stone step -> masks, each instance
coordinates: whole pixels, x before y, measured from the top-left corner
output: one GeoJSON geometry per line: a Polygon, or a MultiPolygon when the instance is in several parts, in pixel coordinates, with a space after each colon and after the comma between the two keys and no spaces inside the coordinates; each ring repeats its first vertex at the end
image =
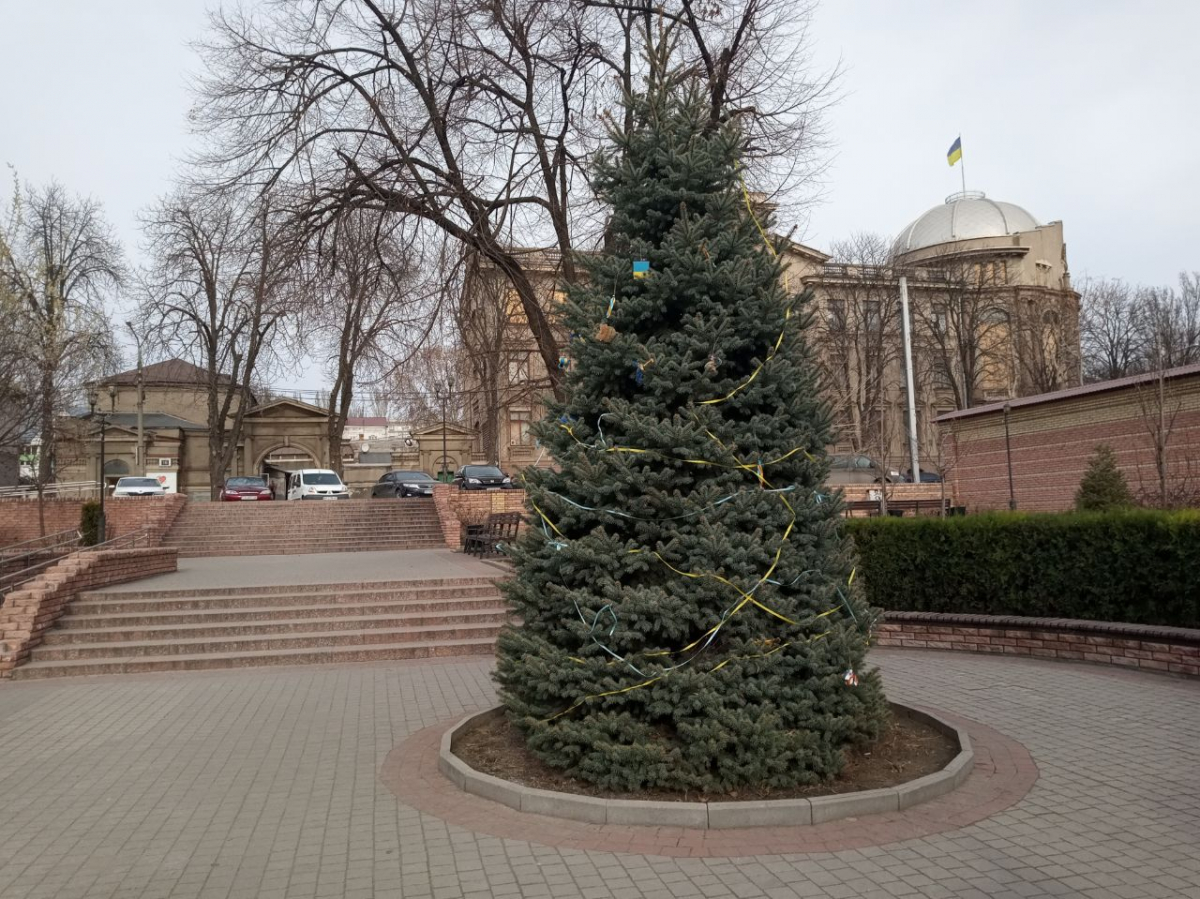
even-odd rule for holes
{"type": "Polygon", "coordinates": [[[285,519],[308,520],[323,520],[333,518],[402,518],[425,519],[437,517],[436,508],[431,504],[412,505],[379,503],[365,506],[356,506],[339,503],[307,504],[276,507],[252,504],[240,505],[231,504],[222,508],[187,508],[176,521],[249,520],[278,520],[285,519]]]}
{"type": "Polygon", "coordinates": [[[213,558],[239,556],[331,554],[366,551],[378,552],[445,548],[443,543],[430,541],[398,541],[378,543],[338,544],[323,542],[253,545],[228,546],[224,545],[209,547],[198,545],[187,547],[166,547],[177,549],[179,558],[213,558]]]}
{"type": "Polygon", "coordinates": [[[54,630],[47,633],[47,638],[54,634],[79,630],[161,628],[183,625],[249,624],[279,621],[323,620],[330,621],[348,617],[369,618],[373,617],[394,618],[399,615],[466,614],[504,608],[495,593],[472,598],[269,606],[260,606],[174,611],[160,611],[136,613],[65,615],[59,619],[54,630]]]}
{"type": "Polygon", "coordinates": [[[188,588],[156,588],[137,590],[95,590],[80,592],[78,600],[91,601],[108,598],[117,599],[182,598],[227,596],[254,596],[279,594],[298,595],[315,593],[320,594],[352,595],[364,591],[387,591],[394,594],[417,595],[442,588],[455,587],[494,587],[502,576],[477,576],[418,579],[372,580],[358,582],[340,581],[329,583],[280,584],[237,586],[223,586],[188,588]]]}
{"type": "Polygon", "coordinates": [[[400,606],[408,604],[428,609],[430,603],[458,603],[494,600],[498,595],[494,586],[467,586],[399,592],[389,590],[318,594],[312,593],[209,596],[158,598],[109,598],[97,600],[77,600],[71,604],[69,613],[59,620],[65,622],[83,616],[108,616],[122,614],[205,612],[239,612],[257,609],[326,606],[346,608],[362,605],[400,606]]]}
{"type": "Polygon", "coordinates": [[[257,545],[326,544],[333,546],[353,545],[357,543],[390,544],[425,543],[442,540],[442,535],[430,533],[398,534],[382,534],[375,532],[365,532],[359,535],[323,534],[302,534],[294,535],[272,534],[216,534],[201,538],[186,538],[171,537],[163,540],[163,546],[202,546],[207,544],[218,545],[245,543],[249,540],[257,545]]]}
{"type": "Polygon", "coordinates": [[[36,679],[59,676],[79,676],[166,671],[204,670],[267,666],[402,660],[489,654],[494,651],[495,638],[467,638],[452,640],[379,644],[351,647],[333,647],[272,650],[267,652],[231,652],[191,655],[145,656],[116,659],[47,661],[33,661],[13,670],[13,679],[36,679]]]}
{"type": "Polygon", "coordinates": [[[336,617],[275,617],[264,620],[230,620],[228,613],[203,615],[200,622],[172,623],[160,621],[147,624],[132,624],[120,618],[98,616],[90,619],[88,625],[53,629],[43,636],[42,646],[131,642],[148,642],[264,636],[449,626],[501,626],[507,619],[506,607],[494,604],[471,609],[438,611],[424,610],[409,611],[403,606],[382,614],[343,614],[336,617]]]}
{"type": "Polygon", "coordinates": [[[198,545],[204,543],[222,543],[251,540],[260,543],[314,542],[351,543],[356,541],[393,542],[436,540],[442,539],[441,533],[427,530],[397,531],[376,528],[359,531],[343,532],[320,531],[293,533],[216,532],[209,534],[175,535],[164,538],[163,545],[174,546],[198,545]]]}
{"type": "Polygon", "coordinates": [[[89,644],[40,645],[31,651],[31,662],[46,661],[110,660],[134,657],[166,657],[178,655],[192,656],[212,654],[248,654],[296,649],[323,649],[380,645],[396,645],[411,642],[445,642],[458,640],[494,638],[500,632],[502,621],[481,624],[429,626],[353,631],[318,631],[299,634],[235,637],[212,639],[171,639],[153,641],[133,640],[125,642],[111,641],[89,644]]]}

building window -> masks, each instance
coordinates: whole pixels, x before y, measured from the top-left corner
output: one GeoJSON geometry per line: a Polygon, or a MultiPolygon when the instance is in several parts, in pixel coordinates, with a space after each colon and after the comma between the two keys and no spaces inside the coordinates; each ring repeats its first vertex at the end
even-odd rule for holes
{"type": "Polygon", "coordinates": [[[514,290],[509,290],[506,295],[505,306],[505,312],[507,321],[515,324],[522,324],[527,323],[527,318],[524,312],[524,308],[519,294],[514,290]]]}
{"type": "Polygon", "coordinates": [[[532,442],[532,437],[529,430],[532,422],[532,413],[528,410],[509,410],[509,445],[529,446],[532,442]]]}
{"type": "Polygon", "coordinates": [[[530,380],[530,370],[529,365],[530,353],[508,353],[508,380],[511,385],[524,384],[530,380]]]}
{"type": "Polygon", "coordinates": [[[881,310],[881,304],[879,300],[875,299],[866,300],[866,326],[868,331],[872,333],[880,331],[882,323],[881,310]]]}
{"type": "Polygon", "coordinates": [[[933,313],[933,321],[935,333],[942,335],[946,334],[948,322],[947,310],[944,305],[934,306],[933,313]]]}

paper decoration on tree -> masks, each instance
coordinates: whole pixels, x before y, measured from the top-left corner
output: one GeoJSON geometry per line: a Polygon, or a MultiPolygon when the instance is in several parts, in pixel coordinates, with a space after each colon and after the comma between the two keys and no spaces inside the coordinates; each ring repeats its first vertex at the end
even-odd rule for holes
{"type": "Polygon", "coordinates": [[[607,343],[611,342],[617,335],[617,331],[612,327],[606,323],[601,323],[596,334],[596,340],[600,342],[607,343]]]}
{"type": "Polygon", "coordinates": [[[642,279],[647,277],[650,271],[650,263],[646,260],[635,260],[633,263],[633,277],[636,279],[642,279]]]}
{"type": "Polygon", "coordinates": [[[858,686],[859,682],[858,676],[852,668],[850,668],[843,674],[843,680],[846,686],[853,687],[858,686]]]}
{"type": "Polygon", "coordinates": [[[715,355],[710,354],[704,368],[705,372],[709,374],[716,374],[717,370],[717,365],[715,355]]]}
{"type": "Polygon", "coordinates": [[[568,357],[564,355],[559,357],[558,363],[558,367],[560,370],[564,370],[568,368],[570,364],[570,361],[568,357]]]}

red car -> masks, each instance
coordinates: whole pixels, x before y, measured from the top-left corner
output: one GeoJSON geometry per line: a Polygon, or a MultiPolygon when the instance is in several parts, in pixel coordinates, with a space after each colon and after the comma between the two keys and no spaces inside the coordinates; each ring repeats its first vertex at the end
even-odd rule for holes
{"type": "Polygon", "coordinates": [[[227,478],[220,492],[219,501],[249,501],[274,500],[274,491],[265,478],[243,476],[227,478]]]}

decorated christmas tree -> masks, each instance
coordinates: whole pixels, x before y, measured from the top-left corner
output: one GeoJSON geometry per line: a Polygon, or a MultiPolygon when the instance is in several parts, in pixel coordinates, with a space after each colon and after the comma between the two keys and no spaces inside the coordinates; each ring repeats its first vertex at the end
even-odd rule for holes
{"type": "Polygon", "coordinates": [[[744,140],[736,126],[710,127],[707,109],[696,95],[680,91],[635,101],[636,126],[597,161],[593,180],[611,210],[609,251],[585,262],[589,279],[571,290],[563,313],[572,338],[565,357],[567,396],[534,431],[557,468],[526,471],[532,523],[511,549],[516,575],[505,589],[521,622],[500,638],[497,677],[510,718],[542,761],[606,788],[721,792],[747,787],[780,788],[816,782],[839,773],[845,747],[873,740],[887,718],[879,674],[861,671],[873,614],[855,586],[853,548],[841,531],[838,499],[823,488],[831,422],[806,334],[808,297],[791,294],[768,222],[753,206],[738,170],[744,140]]]}

